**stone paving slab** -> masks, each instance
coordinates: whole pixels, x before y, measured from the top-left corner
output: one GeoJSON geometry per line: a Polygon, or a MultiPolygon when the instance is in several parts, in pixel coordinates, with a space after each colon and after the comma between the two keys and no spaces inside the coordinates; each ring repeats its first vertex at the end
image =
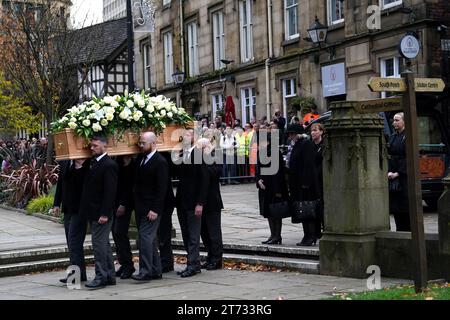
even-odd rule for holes
{"type": "MultiPolygon", "coordinates": [[[[213,271],[205,271],[193,277],[187,278],[181,278],[173,272],[164,275],[163,280],[155,280],[148,283],[136,283],[132,280],[118,280],[117,285],[98,290],[89,290],[84,287],[80,290],[70,290],[57,279],[64,277],[65,271],[59,271],[5,278],[0,279],[0,299],[26,299],[31,298],[43,300],[101,300],[105,299],[118,300],[157,300],[227,300],[231,299],[248,300],[275,300],[279,298],[290,300],[299,299],[310,300],[321,299],[331,297],[331,292],[355,292],[365,290],[365,280],[359,279],[340,278],[328,276],[314,276],[291,272],[257,272],[226,270],[217,270],[213,271]]],[[[390,286],[400,283],[412,283],[408,280],[391,279],[383,278],[381,282],[382,286],[390,286]]],[[[92,278],[94,274],[93,267],[88,267],[88,278],[92,278]]],[[[184,266],[176,265],[175,270],[181,270],[184,266]]]]}

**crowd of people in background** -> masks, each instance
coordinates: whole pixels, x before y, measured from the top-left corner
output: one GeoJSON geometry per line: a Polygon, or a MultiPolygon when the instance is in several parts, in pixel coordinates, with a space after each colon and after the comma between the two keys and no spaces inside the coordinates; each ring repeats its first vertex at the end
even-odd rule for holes
{"type": "Polygon", "coordinates": [[[28,140],[23,138],[21,139],[17,139],[10,140],[4,140],[0,139],[0,147],[1,153],[0,151],[1,172],[7,173],[14,167],[20,166],[22,164],[28,159],[32,158],[35,159],[40,159],[44,160],[46,155],[47,145],[47,139],[45,138],[37,139],[39,138],[32,138],[28,140]]]}

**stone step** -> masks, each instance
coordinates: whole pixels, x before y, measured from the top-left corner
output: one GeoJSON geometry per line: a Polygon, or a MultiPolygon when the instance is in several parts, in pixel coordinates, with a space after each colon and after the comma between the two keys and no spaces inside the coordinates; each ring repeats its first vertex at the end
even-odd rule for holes
{"type": "MultiPolygon", "coordinates": [[[[238,263],[239,262],[252,265],[266,265],[266,266],[295,271],[302,273],[313,274],[319,274],[319,261],[306,259],[300,259],[281,257],[260,256],[256,255],[235,254],[227,253],[223,253],[223,260],[226,262],[238,263]]],[[[174,255],[179,256],[185,257],[187,252],[179,250],[174,250],[174,255]]],[[[199,254],[203,257],[206,257],[206,253],[202,252],[199,254]]]]}
{"type": "MultiPolygon", "coordinates": [[[[252,265],[259,264],[282,269],[287,269],[303,273],[314,274],[318,274],[319,270],[319,262],[315,260],[289,258],[283,257],[276,257],[253,255],[238,254],[224,253],[223,257],[224,261],[229,262],[236,263],[240,262],[252,265]]],[[[0,277],[12,276],[39,272],[50,271],[56,269],[66,268],[70,265],[68,257],[61,257],[59,258],[46,259],[40,260],[26,261],[0,265],[0,277]]],[[[86,264],[94,264],[94,258],[91,253],[85,256],[86,264]]],[[[174,250],[174,256],[186,257],[186,252],[182,250],[174,250]]],[[[133,255],[138,257],[138,251],[133,249],[133,255]]],[[[206,253],[204,252],[199,253],[202,257],[206,257],[206,253]]]]}
{"type": "MultiPolygon", "coordinates": [[[[0,265],[12,264],[16,264],[24,262],[28,262],[50,260],[68,258],[68,249],[66,245],[59,245],[55,246],[45,247],[25,249],[6,251],[0,252],[0,265]]],[[[93,251],[92,250],[92,242],[86,241],[84,245],[84,251],[86,255],[91,255],[93,251]]],[[[132,250],[136,249],[136,241],[130,241],[132,250]]],[[[113,241],[111,239],[111,246],[113,250],[115,250],[115,246],[113,241]]]]}
{"type": "MultiPolygon", "coordinates": [[[[224,252],[229,253],[244,254],[251,255],[256,254],[262,256],[280,257],[303,258],[317,260],[319,259],[319,249],[318,245],[313,247],[304,247],[294,246],[296,247],[281,245],[245,244],[240,244],[224,243],[224,252]]],[[[172,239],[172,244],[175,249],[184,249],[182,240],[176,239],[172,239]]],[[[205,250],[203,244],[201,244],[201,250],[205,250]]]]}

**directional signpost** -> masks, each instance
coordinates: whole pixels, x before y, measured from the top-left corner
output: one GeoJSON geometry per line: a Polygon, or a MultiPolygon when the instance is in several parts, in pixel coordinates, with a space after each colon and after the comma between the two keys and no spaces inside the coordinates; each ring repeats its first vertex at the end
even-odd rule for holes
{"type": "Polygon", "coordinates": [[[382,92],[386,91],[391,92],[405,92],[406,90],[406,84],[404,79],[402,78],[388,78],[372,77],[369,81],[369,88],[374,92],[382,92]]]}
{"type": "Polygon", "coordinates": [[[407,34],[401,40],[399,46],[400,53],[406,60],[407,69],[402,74],[403,78],[386,78],[374,77],[369,80],[368,86],[374,92],[400,92],[404,93],[402,98],[395,98],[383,99],[359,102],[357,108],[361,113],[403,110],[405,115],[406,147],[409,207],[412,237],[412,255],[415,266],[414,271],[415,292],[422,292],[427,286],[427,264],[424,232],[421,187],[419,176],[419,161],[417,125],[416,92],[441,92],[445,89],[445,84],[442,79],[430,78],[414,78],[414,74],[411,70],[411,63],[410,59],[416,58],[420,51],[420,44],[417,38],[411,34],[407,34]]]}
{"type": "Polygon", "coordinates": [[[357,103],[356,110],[360,113],[376,113],[390,111],[399,111],[403,110],[402,98],[389,98],[387,99],[380,99],[365,101],[361,101],[357,103]]]}

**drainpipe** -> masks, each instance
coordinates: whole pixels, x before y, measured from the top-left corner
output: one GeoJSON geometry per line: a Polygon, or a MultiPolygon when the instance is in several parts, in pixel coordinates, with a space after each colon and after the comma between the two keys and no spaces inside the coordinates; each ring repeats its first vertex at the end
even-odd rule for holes
{"type": "Polygon", "coordinates": [[[184,23],[183,4],[183,0],[179,0],[179,4],[180,24],[180,35],[181,55],[181,68],[182,72],[185,72],[185,61],[184,42],[184,23]]]}
{"type": "Polygon", "coordinates": [[[271,102],[270,79],[270,60],[273,56],[273,42],[272,19],[272,4],[271,0],[267,0],[267,12],[268,22],[267,20],[268,28],[268,48],[269,56],[265,62],[265,69],[266,91],[266,106],[267,116],[268,122],[272,116],[270,111],[272,102],[271,102]]]}

